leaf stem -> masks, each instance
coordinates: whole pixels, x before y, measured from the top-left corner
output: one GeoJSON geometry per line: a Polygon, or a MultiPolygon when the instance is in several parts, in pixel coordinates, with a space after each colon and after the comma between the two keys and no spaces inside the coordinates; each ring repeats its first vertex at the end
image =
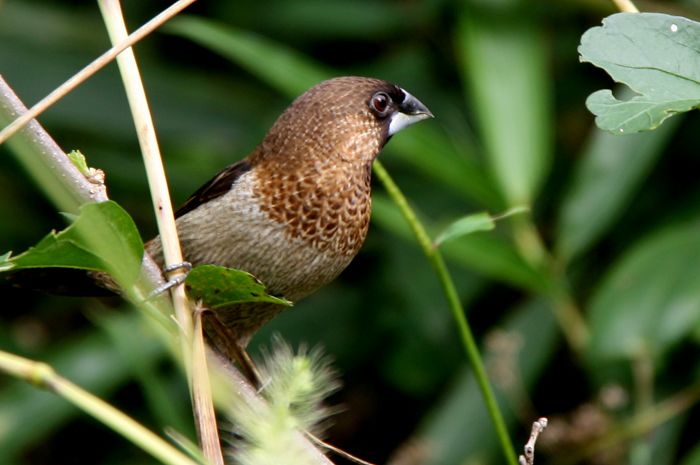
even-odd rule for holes
{"type": "Polygon", "coordinates": [[[131,418],[107,403],[57,374],[53,368],[47,364],[23,358],[0,350],[0,370],[57,394],[126,438],[162,462],[173,465],[197,465],[197,463],[185,455],[170,444],[131,418]]]}
{"type": "Polygon", "coordinates": [[[504,421],[488,379],[485,368],[476,343],[467,320],[453,281],[440,252],[432,246],[432,241],[403,194],[380,162],[374,161],[374,172],[383,184],[389,195],[399,208],[412,230],[420,246],[433,267],[442,287],[454,318],[467,356],[470,362],[486,405],[495,427],[506,460],[509,465],[517,465],[517,458],[504,421]]]}

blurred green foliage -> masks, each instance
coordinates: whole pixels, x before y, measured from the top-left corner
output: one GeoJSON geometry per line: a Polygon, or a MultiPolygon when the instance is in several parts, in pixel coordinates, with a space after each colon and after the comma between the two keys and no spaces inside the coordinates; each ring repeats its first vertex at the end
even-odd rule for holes
{"type": "MultiPolygon", "coordinates": [[[[200,0],[181,18],[136,46],[177,205],[217,170],[248,154],[292,97],[326,75],[367,74],[399,83],[429,106],[437,118],[405,131],[392,140],[381,157],[433,235],[464,215],[486,210],[495,215],[513,206],[530,206],[532,211],[499,221],[495,230],[455,238],[441,246],[478,337],[517,445],[526,442],[531,421],[544,414],[551,420],[538,448],[538,463],[698,463],[697,437],[698,357],[700,206],[697,115],[671,120],[652,133],[619,137],[596,130],[583,102],[591,91],[610,85],[606,75],[577,61],[580,35],[614,10],[606,1],[369,1],[274,0],[266,2],[200,0]],[[652,430],[633,430],[641,421],[638,414],[651,418],[652,430]],[[676,407],[670,419],[659,407],[668,400],[676,407]],[[595,449],[601,437],[613,443],[604,450],[595,449]]],[[[463,356],[440,286],[402,219],[379,185],[375,187],[373,225],[363,251],[338,281],[285,312],[255,338],[252,353],[276,331],[293,343],[322,344],[343,376],[344,388],[330,400],[345,407],[328,432],[330,442],[374,462],[442,464],[493,463],[500,459],[494,432],[463,356]]],[[[192,434],[186,384],[141,320],[120,304],[50,297],[2,286],[0,348],[52,363],[62,373],[160,432],[168,426],[192,434]]],[[[0,4],[0,72],[26,103],[33,104],[109,46],[95,3],[7,0],[0,4]]],[[[135,136],[116,66],[111,64],[39,119],[65,150],[80,149],[90,165],[106,171],[110,196],[131,213],[145,240],[156,232],[135,136]]],[[[147,463],[150,458],[50,394],[0,377],[0,463],[147,463]]],[[[4,147],[0,147],[0,251],[21,251],[64,222],[4,147]]],[[[133,29],[160,11],[150,2],[125,2],[126,18],[133,29]]],[[[700,15],[698,4],[681,0],[662,4],[691,19],[700,15]]],[[[643,3],[645,10],[659,10],[662,5],[643,3]]]]}

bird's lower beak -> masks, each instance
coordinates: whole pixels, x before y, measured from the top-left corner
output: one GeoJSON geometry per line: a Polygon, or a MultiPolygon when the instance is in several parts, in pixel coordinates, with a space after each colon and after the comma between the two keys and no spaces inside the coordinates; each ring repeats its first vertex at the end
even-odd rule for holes
{"type": "Polygon", "coordinates": [[[426,106],[416,98],[404,90],[405,94],[405,99],[401,104],[398,111],[392,115],[389,127],[388,135],[391,136],[403,129],[422,120],[434,117],[434,116],[426,106]]]}

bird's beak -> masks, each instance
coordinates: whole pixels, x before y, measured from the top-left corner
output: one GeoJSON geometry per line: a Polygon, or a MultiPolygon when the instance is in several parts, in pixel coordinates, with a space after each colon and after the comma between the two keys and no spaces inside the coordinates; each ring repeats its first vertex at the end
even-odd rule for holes
{"type": "Polygon", "coordinates": [[[434,116],[426,106],[416,98],[404,90],[405,98],[399,107],[399,111],[393,114],[389,125],[388,136],[391,136],[403,129],[422,120],[434,117],[434,116]]]}

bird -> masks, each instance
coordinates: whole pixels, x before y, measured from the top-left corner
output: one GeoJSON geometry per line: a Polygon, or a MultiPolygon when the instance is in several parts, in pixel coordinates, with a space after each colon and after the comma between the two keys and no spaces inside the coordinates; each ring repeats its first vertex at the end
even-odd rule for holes
{"type": "MultiPolygon", "coordinates": [[[[320,82],[295,99],[277,119],[262,140],[247,157],[225,168],[196,191],[175,213],[177,230],[184,259],[193,266],[212,264],[247,271],[265,284],[268,293],[296,302],[333,280],[347,267],[360,250],[368,231],[371,208],[371,171],[373,162],[387,142],[402,129],[434,116],[426,106],[403,88],[382,79],[345,75],[320,82]]],[[[226,338],[209,334],[211,342],[224,354],[229,353],[222,346],[233,346],[234,354],[245,349],[253,335],[265,324],[286,307],[270,303],[241,303],[216,309],[214,318],[226,331],[226,338]]],[[[162,267],[164,263],[160,236],[145,243],[145,251],[162,267]]]]}
{"type": "MultiPolygon", "coordinates": [[[[275,122],[261,141],[248,156],[224,169],[201,187],[176,212],[176,224],[184,259],[193,265],[212,264],[248,271],[267,286],[268,293],[296,302],[333,280],[347,267],[360,250],[368,231],[371,209],[371,171],[373,162],[387,142],[402,129],[433,116],[426,106],[402,87],[381,79],[353,76],[346,76],[326,80],[312,87],[294,100],[275,122]]],[[[244,350],[252,336],[285,307],[268,303],[243,303],[217,310],[216,317],[234,336],[237,347],[244,350]]],[[[146,243],[146,250],[159,264],[163,264],[161,239],[157,237],[146,243]]]]}

